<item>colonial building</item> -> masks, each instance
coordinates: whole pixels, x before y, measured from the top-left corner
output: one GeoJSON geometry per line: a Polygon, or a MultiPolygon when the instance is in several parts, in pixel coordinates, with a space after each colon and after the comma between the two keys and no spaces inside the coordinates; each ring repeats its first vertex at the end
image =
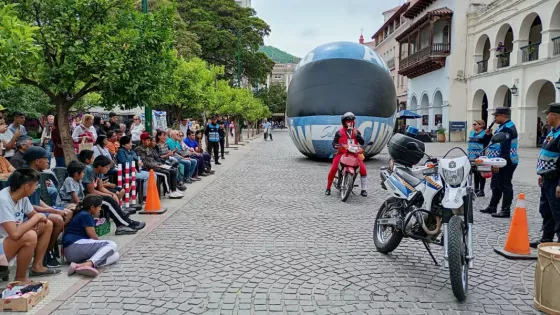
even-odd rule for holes
{"type": "Polygon", "coordinates": [[[235,0],[235,2],[239,5],[243,7],[251,7],[251,0],[235,0]]]}
{"type": "Polygon", "coordinates": [[[390,69],[394,84],[397,91],[397,99],[400,109],[406,109],[407,105],[407,96],[408,82],[407,78],[399,73],[399,62],[400,46],[396,39],[403,31],[409,27],[408,21],[403,15],[409,7],[408,2],[403,5],[396,7],[383,13],[384,19],[384,23],[380,29],[372,36],[372,42],[364,43],[378,53],[384,60],[390,69]]]}
{"type": "Polygon", "coordinates": [[[282,83],[288,88],[290,83],[293,76],[294,71],[297,65],[298,64],[292,63],[284,63],[280,64],[275,64],[271,74],[268,77],[267,82],[267,86],[270,86],[271,83],[282,83]]]}
{"type": "Polygon", "coordinates": [[[520,146],[534,147],[536,143],[538,118],[544,119],[546,115],[541,112],[552,102],[560,102],[560,0],[520,0],[516,1],[496,0],[485,6],[480,6],[468,16],[468,45],[466,50],[467,64],[467,105],[467,120],[480,119],[491,121],[489,114],[496,107],[505,106],[512,108],[512,119],[517,126],[520,146]]]}

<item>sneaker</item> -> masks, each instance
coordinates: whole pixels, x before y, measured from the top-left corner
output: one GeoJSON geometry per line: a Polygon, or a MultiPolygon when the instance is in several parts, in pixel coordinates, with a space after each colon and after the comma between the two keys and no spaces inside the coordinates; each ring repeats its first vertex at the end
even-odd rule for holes
{"type": "Polygon", "coordinates": [[[205,177],[206,177],[209,175],[205,172],[203,172],[198,175],[205,177]]]}
{"type": "Polygon", "coordinates": [[[131,221],[129,225],[132,229],[139,230],[143,229],[146,225],[146,223],[145,222],[141,222],[132,220],[131,221]]]}
{"type": "Polygon", "coordinates": [[[137,232],[138,231],[130,227],[122,225],[122,226],[117,227],[115,234],[118,235],[125,235],[136,234],[137,232]]]}
{"type": "Polygon", "coordinates": [[[225,160],[225,157],[223,156],[220,158],[223,160],[225,160]]]}
{"type": "Polygon", "coordinates": [[[485,197],[485,195],[484,191],[480,190],[476,192],[476,196],[479,197],[485,197]]]}
{"type": "Polygon", "coordinates": [[[59,261],[55,258],[54,253],[53,251],[48,251],[45,253],[43,265],[48,268],[56,268],[60,267],[60,265],[59,261]]]}
{"type": "Polygon", "coordinates": [[[366,190],[361,190],[361,196],[365,197],[369,196],[368,195],[366,190]]]}
{"type": "Polygon", "coordinates": [[[177,188],[179,191],[184,191],[188,189],[183,185],[185,184],[180,184],[182,185],[178,185],[177,188]]]}
{"type": "Polygon", "coordinates": [[[196,181],[201,181],[201,178],[194,176],[196,177],[192,177],[191,179],[193,182],[196,181]]]}
{"type": "Polygon", "coordinates": [[[185,182],[187,184],[192,184],[192,180],[190,179],[186,179],[185,182]]]}
{"type": "Polygon", "coordinates": [[[326,189],[325,194],[325,195],[330,196],[331,194],[331,190],[330,189],[326,189]]]}
{"type": "Polygon", "coordinates": [[[485,209],[479,211],[482,213],[492,214],[497,212],[497,208],[489,206],[485,209]]]}
{"type": "Polygon", "coordinates": [[[139,211],[135,208],[131,208],[132,207],[128,208],[122,208],[122,209],[124,213],[129,215],[131,214],[135,214],[139,211]]]}
{"type": "Polygon", "coordinates": [[[184,197],[184,196],[176,191],[172,192],[168,195],[170,199],[180,199],[184,197]]]}
{"type": "Polygon", "coordinates": [[[215,165],[221,165],[223,163],[217,162],[215,162],[215,165]]]}

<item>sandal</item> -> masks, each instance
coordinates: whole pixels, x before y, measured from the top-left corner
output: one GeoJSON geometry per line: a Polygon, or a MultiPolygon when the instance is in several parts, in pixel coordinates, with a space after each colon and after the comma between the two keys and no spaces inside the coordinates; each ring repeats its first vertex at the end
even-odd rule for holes
{"type": "Polygon", "coordinates": [[[43,272],[33,271],[35,270],[30,269],[29,274],[30,277],[35,277],[49,275],[55,275],[61,273],[61,269],[55,268],[47,268],[47,270],[43,272]]]}
{"type": "Polygon", "coordinates": [[[76,270],[78,266],[79,265],[73,262],[70,265],[68,272],[68,276],[70,276],[75,273],[76,270]]]}
{"type": "Polygon", "coordinates": [[[75,270],[76,273],[81,275],[91,277],[95,277],[99,275],[99,271],[96,269],[92,267],[86,266],[82,266],[84,267],[80,267],[75,270]]]}

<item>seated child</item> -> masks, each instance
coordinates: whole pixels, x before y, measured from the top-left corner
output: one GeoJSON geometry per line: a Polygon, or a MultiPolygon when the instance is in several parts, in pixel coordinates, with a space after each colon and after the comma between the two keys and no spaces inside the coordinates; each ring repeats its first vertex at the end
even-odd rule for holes
{"type": "Polygon", "coordinates": [[[10,186],[0,190],[0,244],[8,262],[17,256],[17,265],[15,281],[28,282],[27,273],[30,263],[29,277],[57,274],[62,270],[55,268],[48,268],[43,266],[43,262],[51,236],[53,224],[44,214],[35,212],[28,198],[37,189],[40,176],[39,172],[29,168],[22,168],[13,172],[10,181],[10,186]],[[25,215],[28,219],[24,220],[25,215]]]}
{"type": "Polygon", "coordinates": [[[94,217],[99,217],[103,199],[100,195],[87,195],[75,208],[73,217],[67,227],[63,236],[63,241],[64,255],[71,264],[68,273],[69,276],[75,273],[86,276],[94,277],[99,274],[98,267],[114,264],[119,259],[119,255],[117,251],[117,246],[115,242],[108,240],[99,240],[98,236],[95,231],[95,224],[94,217]]]}
{"type": "Polygon", "coordinates": [[[58,197],[56,203],[57,207],[75,209],[76,205],[84,198],[84,189],[82,185],[82,180],[84,176],[85,165],[83,163],[76,161],[72,161],[68,164],[67,169],[69,176],[65,180],[62,186],[59,191],[58,197]]]}
{"type": "Polygon", "coordinates": [[[116,235],[127,234],[134,234],[145,227],[145,223],[131,220],[128,215],[123,212],[119,204],[119,197],[114,193],[106,189],[103,184],[102,176],[108,172],[112,161],[107,157],[102,155],[94,159],[93,164],[87,165],[90,160],[86,160],[86,164],[85,173],[82,181],[86,195],[92,194],[101,196],[103,200],[102,205],[105,211],[106,210],[117,226],[116,235]]]}

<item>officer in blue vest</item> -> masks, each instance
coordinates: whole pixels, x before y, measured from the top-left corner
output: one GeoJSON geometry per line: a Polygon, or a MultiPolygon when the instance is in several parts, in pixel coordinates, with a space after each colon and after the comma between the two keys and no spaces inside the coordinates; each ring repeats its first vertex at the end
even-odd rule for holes
{"type": "Polygon", "coordinates": [[[204,130],[207,142],[207,151],[211,156],[213,152],[214,157],[215,165],[222,165],[219,161],[219,154],[220,132],[219,130],[220,126],[217,122],[215,115],[211,117],[211,122],[206,126],[205,130],[204,130]]]}
{"type": "Polygon", "coordinates": [[[547,122],[552,128],[545,139],[542,145],[537,164],[537,175],[539,175],[538,183],[541,188],[540,204],[539,211],[543,219],[543,226],[541,239],[530,243],[531,247],[536,248],[541,242],[552,242],[555,234],[560,238],[560,175],[560,103],[552,103],[544,112],[547,116],[547,122]]]}
{"type": "MultiPolygon", "coordinates": [[[[480,212],[485,213],[491,213],[492,217],[503,218],[509,218],[511,205],[513,200],[513,193],[512,178],[519,161],[518,152],[518,134],[515,126],[511,119],[511,112],[510,108],[504,107],[498,107],[493,114],[495,118],[494,122],[500,125],[496,130],[494,134],[501,133],[506,133],[506,140],[501,143],[492,144],[487,150],[487,157],[500,157],[506,159],[507,165],[500,169],[493,169],[494,173],[491,182],[492,197],[489,206],[480,212]],[[497,213],[497,208],[503,194],[502,206],[501,211],[497,213]]],[[[492,136],[492,129],[488,128],[484,137],[485,141],[489,143],[492,136]]]]}
{"type": "MultiPolygon", "coordinates": [[[[484,149],[488,144],[488,142],[485,142],[485,120],[475,120],[472,125],[473,125],[473,130],[470,132],[468,142],[468,154],[469,160],[473,161],[480,156],[484,154],[484,149]]],[[[475,192],[478,197],[484,197],[485,195],[484,191],[486,180],[486,178],[482,177],[481,172],[475,172],[474,176],[475,192]]]]}

